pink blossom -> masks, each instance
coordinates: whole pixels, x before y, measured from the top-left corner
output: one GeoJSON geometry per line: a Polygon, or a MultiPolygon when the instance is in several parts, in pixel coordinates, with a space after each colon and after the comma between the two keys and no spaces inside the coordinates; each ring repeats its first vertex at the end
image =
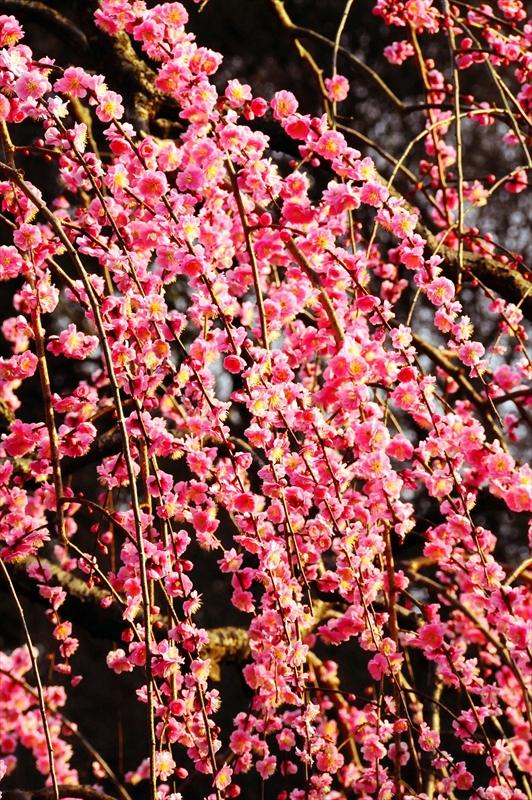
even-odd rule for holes
{"type": "Polygon", "coordinates": [[[7,245],[0,245],[0,279],[5,280],[17,277],[22,269],[24,264],[23,260],[18,251],[15,247],[7,245]]]}
{"type": "Polygon", "coordinates": [[[67,329],[58,336],[51,337],[46,349],[57,355],[61,354],[68,357],[82,360],[92,353],[98,344],[98,338],[95,336],[91,336],[77,330],[76,326],[72,322],[67,329]]]}
{"type": "Polygon", "coordinates": [[[382,759],[386,754],[386,749],[380,741],[378,736],[375,734],[370,734],[364,737],[363,744],[361,749],[363,758],[371,762],[382,759]]]}
{"type": "Polygon", "coordinates": [[[467,366],[474,366],[479,363],[480,360],[484,354],[485,350],[482,344],[478,342],[468,342],[460,347],[459,346],[458,353],[459,357],[463,364],[467,366]]]}
{"type": "Polygon", "coordinates": [[[11,425],[11,432],[4,439],[3,446],[8,453],[14,457],[20,457],[25,455],[38,447],[43,442],[46,435],[46,430],[40,423],[24,423],[19,420],[14,420],[11,425]]]}
{"type": "Polygon", "coordinates": [[[4,95],[0,93],[0,121],[4,121],[8,119],[11,110],[11,106],[8,98],[4,95]]]}
{"type": "Polygon", "coordinates": [[[274,774],[276,770],[277,764],[277,760],[275,756],[267,756],[267,757],[257,762],[256,763],[256,768],[259,774],[263,780],[266,780],[274,774]]]}
{"type": "Polygon", "coordinates": [[[344,136],[336,131],[326,131],[314,145],[314,148],[316,152],[326,158],[331,160],[341,155],[347,147],[344,136]]]}
{"type": "Polygon", "coordinates": [[[455,293],[455,288],[452,282],[448,278],[440,277],[434,280],[425,287],[426,294],[431,302],[436,306],[447,304],[453,300],[455,293]]]}
{"type": "Polygon", "coordinates": [[[121,103],[122,99],[121,95],[109,90],[99,94],[98,99],[98,104],[96,108],[96,114],[100,120],[105,123],[112,121],[114,119],[121,119],[124,113],[124,108],[121,103]]]}
{"type": "Polygon", "coordinates": [[[32,225],[27,223],[22,223],[13,235],[13,242],[22,250],[31,250],[35,248],[40,244],[42,237],[40,229],[36,225],[32,225]]]}
{"type": "Polygon", "coordinates": [[[349,91],[349,81],[342,75],[337,74],[330,78],[326,78],[324,82],[327,89],[328,99],[333,102],[341,102],[347,98],[349,91]]]}
{"type": "Polygon", "coordinates": [[[362,202],[375,207],[381,207],[387,199],[389,195],[388,189],[380,183],[371,180],[363,184],[360,195],[361,202],[362,202]]]}
{"type": "Polygon", "coordinates": [[[23,37],[24,33],[20,24],[15,17],[1,14],[0,17],[0,47],[13,47],[23,37]]]}
{"type": "Polygon", "coordinates": [[[419,647],[431,650],[438,650],[442,646],[444,639],[444,627],[442,623],[439,622],[435,623],[426,623],[419,629],[417,637],[417,643],[419,647]]]}
{"type": "Polygon", "coordinates": [[[18,96],[23,100],[35,100],[40,98],[47,92],[51,91],[51,85],[45,76],[40,72],[36,70],[32,70],[22,74],[15,82],[14,88],[18,96]]]}
{"type": "Polygon", "coordinates": [[[306,118],[299,115],[291,115],[282,121],[283,127],[287,134],[292,138],[306,140],[310,130],[310,121],[306,118]]]}
{"type": "Polygon", "coordinates": [[[168,186],[166,177],[164,173],[160,171],[146,170],[143,173],[136,187],[144,200],[152,201],[161,197],[166,193],[168,186]]]}
{"type": "Polygon", "coordinates": [[[68,67],[61,78],[54,83],[54,91],[64,93],[74,97],[85,97],[87,94],[87,88],[89,84],[88,77],[84,70],[78,67],[68,67]]]}
{"type": "Polygon", "coordinates": [[[411,43],[405,40],[393,42],[393,44],[384,48],[384,54],[390,63],[399,66],[408,58],[414,56],[414,49],[411,43]]]}
{"type": "Polygon", "coordinates": [[[516,194],[523,191],[527,188],[528,184],[528,178],[526,169],[521,169],[512,175],[511,179],[504,183],[504,188],[508,191],[516,194]]]}
{"type": "Polygon", "coordinates": [[[249,85],[240,83],[240,81],[234,79],[229,81],[225,91],[225,95],[228,100],[231,107],[234,108],[238,108],[246,102],[251,101],[252,97],[251,88],[249,85]]]}
{"type": "Polygon", "coordinates": [[[281,120],[295,113],[298,107],[298,103],[294,95],[288,91],[283,90],[276,93],[270,103],[273,113],[275,119],[281,120]]]}

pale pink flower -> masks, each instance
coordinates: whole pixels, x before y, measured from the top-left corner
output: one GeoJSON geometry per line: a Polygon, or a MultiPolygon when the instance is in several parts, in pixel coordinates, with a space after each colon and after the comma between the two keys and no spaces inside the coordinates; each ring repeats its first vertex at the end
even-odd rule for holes
{"type": "Polygon", "coordinates": [[[98,103],[96,110],[96,114],[101,121],[105,123],[109,122],[113,119],[121,119],[124,113],[124,106],[121,104],[122,96],[113,91],[108,90],[99,96],[98,103]]]}
{"type": "Polygon", "coordinates": [[[485,349],[481,343],[477,342],[467,342],[467,343],[458,348],[458,355],[463,364],[467,366],[472,366],[477,365],[485,352],[485,349]]]}
{"type": "Polygon", "coordinates": [[[228,100],[231,107],[234,108],[239,108],[247,102],[252,100],[252,96],[251,87],[246,84],[242,84],[236,79],[228,81],[227,87],[225,91],[225,96],[228,100]]]}
{"type": "Polygon", "coordinates": [[[45,76],[40,72],[36,70],[23,73],[15,82],[14,88],[17,94],[22,100],[37,99],[41,97],[47,92],[51,91],[51,85],[45,76]]]}
{"type": "Polygon", "coordinates": [[[455,295],[455,288],[453,283],[448,279],[444,277],[438,277],[425,287],[426,294],[430,301],[435,305],[439,306],[451,302],[455,295]]]}
{"type": "Polygon", "coordinates": [[[87,87],[89,84],[90,75],[89,77],[81,67],[68,67],[65,71],[63,76],[54,83],[54,91],[64,93],[72,97],[77,97],[81,98],[87,96],[87,87]]]}

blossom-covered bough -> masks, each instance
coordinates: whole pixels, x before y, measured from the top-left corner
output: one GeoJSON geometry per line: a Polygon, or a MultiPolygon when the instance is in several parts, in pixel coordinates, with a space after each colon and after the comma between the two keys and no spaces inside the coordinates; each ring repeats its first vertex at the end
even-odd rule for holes
{"type": "MultiPolygon", "coordinates": [[[[414,60],[425,93],[418,134],[386,180],[370,157],[356,149],[356,128],[339,114],[350,83],[336,72],[342,29],[332,46],[334,73],[323,72],[303,42],[319,35],[294,24],[280,0],[271,5],[323,91],[323,116],[300,113],[295,95],[282,90],[266,101],[235,78],[221,88],[213,83],[222,56],[196,44],[181,3],[103,0],[94,17],[101,31],[142,51],[155,69],[152,91],[176,104],[183,127],[175,140],[150,136],[148,112],[138,130],[125,119],[124,99],[100,75],[34,57],[14,16],[0,16],[1,277],[13,297],[13,312],[1,328],[13,354],[1,359],[0,571],[25,631],[25,646],[0,655],[0,773],[26,790],[16,759],[21,747],[31,750],[49,798],[113,796],[131,800],[137,783],[151,800],[203,795],[220,800],[245,793],[294,800],[329,798],[531,800],[532,676],[532,533],[525,526],[532,507],[532,473],[525,459],[532,421],[532,363],[526,349],[526,325],[532,318],[532,281],[524,259],[482,229],[483,217],[506,192],[527,194],[532,118],[532,28],[520,0],[481,4],[377,1],[373,10],[404,37],[384,53],[394,65],[414,60]],[[130,701],[144,703],[149,745],[145,760],[123,778],[63,713],[67,694],[79,692],[78,639],[62,606],[68,594],[112,617],[121,639],[109,652],[106,664],[116,673],[138,671],[144,685],[130,701]],[[245,626],[206,631],[197,622],[199,606],[217,601],[196,587],[198,551],[218,574],[245,626]],[[481,181],[468,175],[467,132],[470,126],[496,124],[514,165],[481,181]],[[47,679],[38,658],[39,632],[27,628],[17,588],[29,579],[44,599],[57,644],[55,681],[47,679]],[[492,496],[525,534],[515,564],[497,557],[499,530],[480,525],[477,499],[492,496]],[[235,712],[231,730],[218,727],[220,666],[228,656],[239,660],[251,700],[235,712]],[[23,170],[26,147],[57,167],[64,193],[50,203],[23,170]],[[484,69],[498,92],[497,102],[463,94],[467,70],[484,69]],[[20,399],[26,382],[38,379],[43,403],[42,419],[28,421],[20,399]],[[73,392],[57,394],[51,377],[61,359],[79,379],[73,392]],[[299,158],[277,160],[262,122],[290,144],[299,158]],[[92,774],[80,775],[74,753],[84,747],[91,754],[92,774]],[[435,39],[446,41],[440,66],[424,53],[435,39]],[[408,200],[395,186],[404,177],[413,182],[408,200]],[[100,483],[75,479],[81,467],[100,483]]],[[[368,80],[403,104],[368,67],[368,80]]]]}

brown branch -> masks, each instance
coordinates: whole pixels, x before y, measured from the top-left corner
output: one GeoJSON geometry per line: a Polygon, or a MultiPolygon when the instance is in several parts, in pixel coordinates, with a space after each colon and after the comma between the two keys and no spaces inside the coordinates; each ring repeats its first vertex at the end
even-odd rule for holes
{"type": "Polygon", "coordinates": [[[250,655],[249,635],[246,629],[230,626],[212,629],[208,631],[209,643],[204,646],[200,654],[202,659],[211,659],[210,672],[210,678],[217,682],[221,680],[221,673],[220,664],[223,662],[236,662],[240,663],[246,661],[250,655]]]}
{"type": "MultiPolygon", "coordinates": [[[[270,0],[273,6],[281,23],[289,32],[298,53],[302,60],[306,61],[317,80],[326,110],[328,110],[328,106],[327,93],[323,77],[323,71],[319,66],[311,54],[303,45],[297,35],[297,26],[293,23],[285,9],[283,0],[270,0]]],[[[335,43],[331,43],[333,47],[335,43]]]]}
{"type": "Polygon", "coordinates": [[[345,339],[345,335],[343,331],[330,298],[326,290],[323,286],[318,275],[312,267],[305,255],[297,246],[292,237],[286,244],[286,246],[296,262],[307,276],[315,288],[319,291],[324,309],[334,334],[335,340],[338,346],[341,346],[345,339]]]}
{"type": "MultiPolygon", "coordinates": [[[[495,259],[465,251],[463,255],[463,261],[464,271],[480,281],[489,289],[495,292],[506,300],[520,306],[525,318],[532,322],[532,281],[526,278],[516,270],[502,264],[495,259]]],[[[446,246],[441,246],[438,253],[443,256],[445,263],[454,278],[459,273],[459,252],[446,246]]],[[[430,245],[427,237],[427,243],[430,245]]]]}
{"type": "Polygon", "coordinates": [[[427,248],[434,254],[440,255],[444,260],[443,270],[446,275],[456,280],[461,271],[460,258],[462,258],[463,272],[478,280],[488,288],[496,293],[506,300],[520,306],[525,318],[532,322],[532,276],[527,272],[527,278],[516,269],[512,269],[493,258],[466,251],[460,254],[459,251],[440,243],[428,226],[421,220],[419,210],[414,207],[398,192],[394,189],[384,177],[377,173],[378,179],[389,188],[390,194],[402,200],[405,209],[419,217],[415,232],[425,239],[427,248]]]}
{"type": "Polygon", "coordinates": [[[55,34],[74,50],[86,54],[89,50],[89,45],[86,35],[71,21],[53,9],[36,0],[0,0],[0,10],[14,13],[18,18],[34,23],[38,21],[48,30],[55,34]]]}

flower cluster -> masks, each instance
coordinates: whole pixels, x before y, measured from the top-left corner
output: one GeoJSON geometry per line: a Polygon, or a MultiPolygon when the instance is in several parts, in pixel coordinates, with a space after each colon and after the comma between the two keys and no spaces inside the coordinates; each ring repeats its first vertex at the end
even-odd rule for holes
{"type": "MultiPolygon", "coordinates": [[[[515,399],[523,420],[530,419],[532,367],[524,352],[526,333],[522,308],[491,293],[488,312],[498,323],[496,342],[478,341],[467,292],[478,286],[464,267],[465,257],[493,256],[491,243],[464,231],[464,202],[479,208],[492,196],[479,180],[451,184],[444,176],[460,155],[444,138],[454,122],[444,75],[429,58],[421,60],[427,106],[420,188],[427,177],[436,236],[422,226],[422,213],[380,176],[375,162],[354,148],[328,115],[302,114],[295,95],[281,89],[268,102],[236,79],[220,95],[212,79],[222,57],[194,42],[183,5],[174,1],[149,8],[143,0],[102,0],[95,21],[106,33],[129,35],[158,68],[154,86],[177,104],[184,131],[177,142],[139,134],[125,119],[125,102],[100,75],[34,58],[14,17],[0,16],[0,116],[4,152],[9,153],[10,129],[24,121],[39,128],[36,150],[54,159],[66,193],[49,208],[38,189],[8,162],[0,164],[1,212],[11,231],[10,243],[0,246],[0,278],[14,284],[14,314],[1,327],[13,355],[0,359],[0,398],[14,417],[0,444],[0,558],[7,563],[22,560],[47,601],[60,656],[55,670],[69,677],[78,642],[60,611],[67,592],[34,556],[44,547],[63,571],[105,587],[102,606],[121,608],[123,639],[106,657],[110,670],[144,675],[137,699],[148,705],[153,748],[127,779],[150,782],[152,798],[179,797],[174,787],[190,768],[207,777],[209,798],[237,797],[241,774],[254,770],[264,781],[281,774],[290,800],[355,797],[428,797],[426,773],[441,799],[471,789],[480,800],[525,800],[530,769],[532,596],[527,566],[509,572],[496,557],[497,537],[477,521],[476,500],[488,495],[520,519],[532,511],[532,470],[519,461],[520,420],[497,410],[515,399]],[[215,717],[223,697],[212,684],[211,639],[198,620],[202,601],[192,560],[199,551],[214,565],[237,613],[247,620],[248,659],[242,671],[253,700],[238,712],[224,742],[215,717]],[[102,122],[110,158],[104,160],[87,148],[90,130],[69,116],[74,97],[102,122]],[[268,137],[254,121],[266,116],[299,154],[287,175],[272,158],[268,137]],[[41,421],[23,421],[19,394],[39,377],[46,411],[41,421]],[[367,679],[352,692],[340,688],[342,653],[348,643],[367,679]],[[79,384],[61,396],[51,391],[49,373],[66,362],[79,384]],[[76,480],[76,464],[91,465],[99,483],[93,494],[76,480]],[[423,551],[414,563],[399,563],[402,544],[421,537],[423,551]],[[444,257],[451,250],[469,285],[456,281],[444,257]],[[319,193],[312,178],[315,167],[329,172],[329,182],[319,193]],[[86,507],[98,520],[77,542],[86,507]],[[375,235],[365,240],[357,215],[371,218],[375,235]],[[411,316],[419,305],[427,334],[420,336],[411,316]],[[337,647],[338,661],[320,659],[316,652],[337,647]],[[376,244],[379,230],[391,246],[376,244]],[[403,312],[410,291],[412,313],[403,312]]],[[[35,693],[22,679],[30,667],[28,651],[0,654],[0,751],[6,771],[15,770],[17,742],[33,750],[38,770],[65,783],[77,781],[57,710],[66,699],[62,687],[43,691],[56,762],[50,765],[35,693]]],[[[531,30],[505,36],[485,11],[469,12],[467,23],[483,37],[493,65],[517,63],[523,110],[529,100],[531,30]]],[[[393,4],[378,0],[374,10],[389,24],[434,35],[452,26],[428,0],[393,4]]],[[[324,82],[327,101],[346,101],[349,81],[338,74],[324,82]]],[[[418,55],[413,38],[385,49],[393,65],[418,55]]],[[[522,21],[522,3],[500,3],[502,13],[516,25],[522,21]]],[[[527,169],[508,175],[507,190],[527,189],[527,169]]]]}

